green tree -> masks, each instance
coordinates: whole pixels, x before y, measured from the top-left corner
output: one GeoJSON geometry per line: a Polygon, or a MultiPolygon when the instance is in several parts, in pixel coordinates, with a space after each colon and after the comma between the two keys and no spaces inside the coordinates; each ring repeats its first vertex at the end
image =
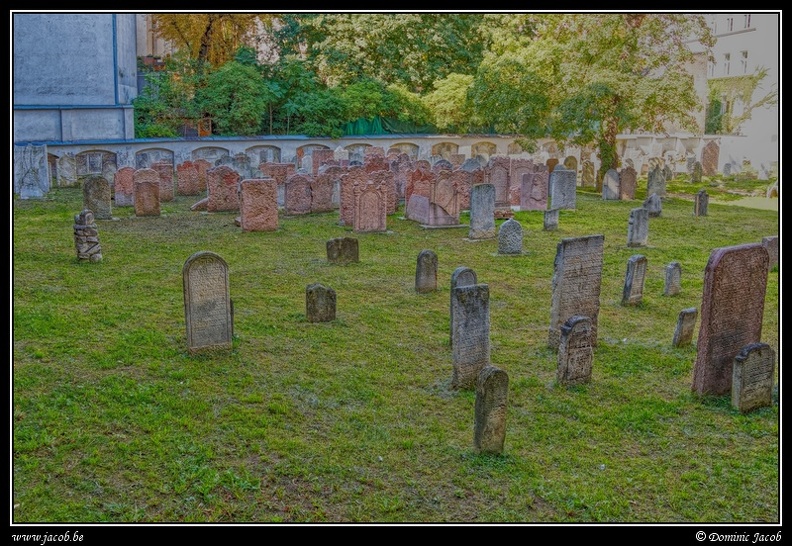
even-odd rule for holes
{"type": "Polygon", "coordinates": [[[706,132],[710,134],[738,134],[742,123],[750,119],[753,111],[758,108],[778,104],[778,91],[774,89],[756,94],[761,88],[761,82],[766,79],[768,71],[765,67],[760,67],[751,75],[721,78],[708,80],[708,97],[707,118],[706,132]],[[740,113],[736,113],[738,103],[740,113]]]}
{"type": "Polygon", "coordinates": [[[474,76],[454,73],[432,83],[435,88],[424,96],[424,101],[431,112],[433,123],[439,130],[453,132],[464,132],[469,127],[472,120],[472,114],[468,98],[468,94],[473,84],[474,76]]]}
{"type": "Polygon", "coordinates": [[[253,66],[235,61],[231,61],[210,73],[206,79],[206,85],[199,89],[196,96],[197,103],[203,112],[211,118],[214,129],[219,135],[253,135],[260,134],[269,104],[274,98],[259,72],[253,66]]]}

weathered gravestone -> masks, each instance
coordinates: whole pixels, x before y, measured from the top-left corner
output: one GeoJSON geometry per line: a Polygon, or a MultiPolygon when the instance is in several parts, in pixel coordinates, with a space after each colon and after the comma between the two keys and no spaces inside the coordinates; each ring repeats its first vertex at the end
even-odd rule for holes
{"type": "Polygon", "coordinates": [[[662,200],[656,193],[652,193],[647,197],[643,203],[643,208],[647,210],[649,217],[653,218],[661,216],[662,212],[662,200]]]}
{"type": "Polygon", "coordinates": [[[340,237],[326,241],[326,247],[327,259],[329,262],[341,264],[355,263],[359,262],[359,244],[357,239],[349,237],[340,237]]]}
{"type": "Polygon", "coordinates": [[[695,161],[693,164],[690,180],[691,183],[697,184],[701,183],[703,170],[701,162],[695,161]]]}
{"type": "Polygon", "coordinates": [[[647,245],[648,238],[649,216],[649,211],[644,207],[632,209],[628,220],[627,243],[627,247],[639,247],[647,245]]]}
{"type": "Polygon", "coordinates": [[[259,231],[276,231],[278,227],[277,184],[273,178],[268,178],[258,179],[245,179],[240,182],[239,197],[241,227],[244,232],[259,231]]]}
{"type": "Polygon", "coordinates": [[[704,282],[701,312],[701,324],[699,332],[692,390],[699,395],[723,395],[731,392],[734,357],[747,345],[759,342],[761,337],[769,259],[767,251],[760,243],[754,243],[714,249],[711,254],[704,273],[704,282]]]}
{"type": "Polygon", "coordinates": [[[775,359],[775,352],[768,344],[760,342],[746,345],[734,359],[732,383],[732,406],[741,412],[746,413],[764,407],[770,407],[772,403],[772,391],[774,383],[775,359]]]}
{"type": "MultiPolygon", "coordinates": [[[[13,190],[22,200],[43,198],[50,190],[50,179],[47,164],[47,148],[43,145],[26,144],[22,146],[14,145],[13,156],[13,190]]],[[[68,160],[64,160],[64,166],[68,165],[68,160]]]]}
{"type": "Polygon", "coordinates": [[[568,318],[575,315],[585,316],[590,319],[592,332],[591,344],[596,347],[604,246],[604,235],[593,235],[581,237],[563,239],[557,246],[552,284],[551,318],[548,339],[549,348],[557,349],[560,343],[561,327],[568,318]]]}
{"type": "Polygon", "coordinates": [[[453,370],[451,382],[451,387],[455,389],[474,388],[480,371],[486,366],[490,364],[490,325],[489,302],[489,288],[486,283],[466,286],[458,286],[452,290],[453,303],[451,308],[452,316],[451,322],[452,330],[452,360],[453,370]]]}
{"type": "Polygon", "coordinates": [[[206,185],[205,170],[202,177],[197,164],[189,160],[176,165],[176,191],[179,196],[195,196],[200,195],[206,190],[206,185]]]}
{"type": "Polygon", "coordinates": [[[679,314],[673,337],[672,345],[675,347],[679,347],[686,346],[691,344],[694,330],[698,315],[698,311],[695,307],[683,309],[679,314]]]}
{"type": "Polygon", "coordinates": [[[574,210],[576,207],[576,173],[573,171],[556,167],[549,175],[550,207],[556,209],[570,209],[574,210]]]}
{"type": "Polygon", "coordinates": [[[596,178],[595,165],[589,160],[584,160],[582,164],[581,183],[582,187],[596,187],[596,178]]]}
{"type": "Polygon", "coordinates": [[[419,293],[427,293],[437,290],[437,276],[438,258],[435,252],[431,250],[423,250],[418,254],[415,277],[415,290],[419,293]]]}
{"type": "Polygon", "coordinates": [[[438,172],[434,180],[429,183],[429,199],[428,220],[427,225],[432,226],[455,226],[459,225],[460,210],[459,201],[459,193],[457,189],[457,183],[460,175],[470,176],[462,171],[443,170],[438,172]]]}
{"type": "Polygon", "coordinates": [[[161,211],[159,195],[160,189],[160,182],[158,173],[152,169],[145,168],[135,170],[133,177],[135,215],[139,217],[152,216],[159,216],[161,211]]]}
{"type": "Polygon", "coordinates": [[[509,197],[509,184],[510,158],[506,157],[491,157],[485,169],[487,183],[492,184],[495,190],[495,213],[498,218],[508,218],[511,212],[509,197]]]}
{"type": "Polygon", "coordinates": [[[114,194],[114,203],[116,207],[134,206],[134,175],[135,169],[132,167],[123,167],[116,171],[115,175],[113,188],[114,194]]]}
{"type": "Polygon", "coordinates": [[[383,232],[387,231],[386,225],[387,219],[387,189],[384,183],[376,184],[372,182],[361,183],[355,182],[353,186],[354,207],[353,212],[353,231],[358,232],[383,232]]]}
{"type": "Polygon", "coordinates": [[[620,174],[614,169],[608,169],[604,177],[602,187],[602,200],[620,200],[620,174]]]}
{"type": "Polygon", "coordinates": [[[326,322],[335,320],[336,316],[336,293],[334,289],[325,286],[319,283],[314,283],[306,286],[306,317],[309,322],[326,322]]]}
{"type": "Polygon", "coordinates": [[[762,244],[768,252],[769,259],[768,268],[771,270],[779,264],[779,236],[770,236],[762,238],[762,244]]]}
{"type": "Polygon", "coordinates": [[[174,200],[174,173],[172,161],[163,159],[152,163],[150,168],[154,170],[158,173],[160,187],[159,192],[159,197],[161,202],[169,202],[174,200]]]}
{"type": "Polygon", "coordinates": [[[484,239],[496,237],[496,229],[494,217],[495,203],[495,187],[491,184],[479,184],[471,187],[470,198],[470,227],[468,237],[470,239],[484,239]]]}
{"type": "Polygon", "coordinates": [[[668,264],[665,269],[665,282],[663,296],[674,296],[680,293],[681,287],[681,264],[675,261],[668,264]]]}
{"type": "Polygon", "coordinates": [[[338,209],[339,196],[338,194],[341,175],[346,172],[342,167],[324,164],[316,175],[311,181],[310,186],[311,203],[310,206],[310,212],[329,212],[338,209]]]}
{"type": "Polygon", "coordinates": [[[556,380],[560,385],[569,386],[591,382],[593,358],[593,338],[594,334],[592,322],[589,317],[576,315],[567,319],[560,329],[560,339],[558,352],[556,380]]]}
{"type": "Polygon", "coordinates": [[[656,194],[660,197],[666,196],[666,175],[664,169],[658,164],[648,172],[647,195],[656,194]]]}
{"type": "Polygon", "coordinates": [[[98,234],[98,229],[94,220],[94,216],[92,211],[85,209],[75,216],[73,228],[75,246],[78,260],[82,261],[97,262],[101,261],[102,257],[98,234]]]}
{"type": "Polygon", "coordinates": [[[450,342],[453,346],[453,321],[455,313],[454,308],[457,302],[457,300],[454,295],[454,289],[463,286],[471,286],[477,284],[477,275],[471,268],[463,266],[458,266],[451,275],[450,288],[451,295],[450,302],[450,333],[451,331],[450,342]]]}
{"type": "Polygon", "coordinates": [[[523,174],[520,192],[520,210],[546,210],[547,206],[549,186],[549,174],[545,164],[534,165],[534,172],[528,172],[523,174]]]}
{"type": "Polygon", "coordinates": [[[99,175],[95,175],[86,178],[83,184],[83,208],[92,211],[95,219],[112,219],[111,205],[112,199],[110,183],[103,177],[99,175]]]}
{"type": "Polygon", "coordinates": [[[619,199],[624,200],[631,200],[635,199],[635,194],[637,183],[637,172],[635,168],[628,166],[620,170],[619,177],[619,199]]]}
{"type": "Polygon", "coordinates": [[[718,141],[712,140],[706,144],[702,150],[701,157],[702,171],[704,176],[714,176],[717,172],[720,148],[718,141]]]}
{"type": "Polygon", "coordinates": [[[695,196],[694,201],[694,216],[708,216],[708,205],[709,197],[707,193],[704,189],[700,189],[695,196]]]}
{"type": "Polygon", "coordinates": [[[498,254],[516,255],[522,254],[523,238],[523,230],[522,226],[518,221],[511,218],[501,224],[498,234],[498,254]]]}
{"type": "Polygon", "coordinates": [[[508,373],[496,367],[488,365],[481,370],[477,378],[476,387],[474,437],[474,449],[480,453],[499,454],[503,452],[505,440],[508,394],[508,373]]]}
{"type": "Polygon", "coordinates": [[[240,179],[240,175],[226,164],[207,170],[208,201],[207,206],[207,212],[239,211],[238,183],[240,179]]]}
{"type": "Polygon", "coordinates": [[[642,300],[644,284],[647,266],[647,258],[642,255],[633,255],[628,260],[621,305],[638,305],[642,300]]]}
{"type": "Polygon", "coordinates": [[[559,221],[559,209],[552,209],[544,211],[543,219],[543,229],[546,231],[553,231],[558,229],[559,221]]]}
{"type": "Polygon", "coordinates": [[[228,266],[220,256],[210,251],[198,251],[188,258],[183,267],[183,288],[188,350],[192,353],[206,350],[227,349],[232,348],[233,324],[233,313],[230,295],[228,266]]]}

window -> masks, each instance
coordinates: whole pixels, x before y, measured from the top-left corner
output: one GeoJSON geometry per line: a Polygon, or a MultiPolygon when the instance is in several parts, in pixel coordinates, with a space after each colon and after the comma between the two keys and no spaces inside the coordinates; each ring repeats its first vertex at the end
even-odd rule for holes
{"type": "Polygon", "coordinates": [[[744,17],[744,28],[750,28],[751,26],[751,14],[745,14],[744,17]]]}
{"type": "Polygon", "coordinates": [[[748,52],[747,50],[745,51],[741,51],[741,56],[740,60],[741,70],[743,74],[747,74],[748,72],[748,52]]]}
{"type": "Polygon", "coordinates": [[[709,62],[708,72],[710,77],[714,77],[715,75],[716,62],[709,62]]]}
{"type": "Polygon", "coordinates": [[[730,74],[730,53],[725,53],[724,56],[723,71],[723,75],[725,76],[730,74]]]}
{"type": "Polygon", "coordinates": [[[726,30],[727,32],[731,32],[733,31],[733,27],[734,19],[733,17],[730,17],[726,19],[726,30]]]}

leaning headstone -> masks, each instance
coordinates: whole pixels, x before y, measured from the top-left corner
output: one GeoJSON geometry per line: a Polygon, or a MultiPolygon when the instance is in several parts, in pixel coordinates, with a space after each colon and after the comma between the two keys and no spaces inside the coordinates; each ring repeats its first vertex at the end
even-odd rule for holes
{"type": "Polygon", "coordinates": [[[453,370],[451,382],[451,387],[455,389],[474,388],[480,371],[490,363],[490,326],[489,303],[489,288],[487,284],[477,284],[468,286],[460,286],[452,289],[452,297],[454,301],[452,308],[452,358],[453,370]]]}
{"type": "Polygon", "coordinates": [[[435,252],[431,250],[423,250],[418,254],[415,277],[415,290],[419,293],[427,293],[437,290],[437,276],[438,258],[435,252]]]}
{"type": "Polygon", "coordinates": [[[665,269],[665,282],[663,296],[674,296],[680,293],[681,287],[681,266],[679,262],[675,261],[668,264],[665,269]]]}
{"type": "Polygon", "coordinates": [[[484,239],[496,237],[496,230],[494,217],[495,203],[495,187],[491,184],[479,184],[471,187],[470,198],[470,227],[468,237],[470,239],[484,239]]]}
{"type": "Polygon", "coordinates": [[[643,207],[647,210],[650,218],[660,217],[662,213],[662,201],[660,197],[656,193],[652,193],[647,197],[643,203],[643,207]]]}
{"type": "Polygon", "coordinates": [[[523,230],[522,226],[518,221],[511,218],[502,223],[499,229],[498,236],[498,253],[511,255],[522,254],[523,238],[523,230]]]}
{"type": "Polygon", "coordinates": [[[192,353],[205,350],[228,349],[232,348],[233,324],[233,313],[230,295],[228,265],[220,256],[210,251],[198,251],[188,258],[183,267],[183,286],[187,339],[188,350],[192,353]]]}
{"type": "Polygon", "coordinates": [[[627,247],[637,247],[646,246],[648,240],[649,212],[646,208],[640,207],[631,210],[628,222],[627,247]]]}
{"type": "Polygon", "coordinates": [[[590,317],[576,315],[570,317],[561,327],[557,363],[556,381],[561,385],[568,386],[589,383],[592,375],[594,330],[590,317]]]}
{"type": "Polygon", "coordinates": [[[501,454],[504,448],[505,439],[508,393],[508,373],[496,367],[489,365],[480,370],[476,384],[474,439],[474,448],[478,453],[501,454]]]}
{"type": "Polygon", "coordinates": [[[663,168],[658,164],[648,172],[647,195],[656,194],[660,197],[666,196],[666,174],[663,168]]]}
{"type": "Polygon", "coordinates": [[[139,217],[150,216],[160,216],[160,201],[159,197],[160,185],[160,178],[158,173],[152,169],[145,168],[135,170],[133,177],[134,197],[133,199],[135,211],[135,215],[139,217]]]}
{"type": "Polygon", "coordinates": [[[602,187],[602,200],[620,200],[620,174],[614,169],[608,169],[604,177],[602,187]]]}
{"type": "Polygon", "coordinates": [[[359,262],[359,247],[358,240],[350,237],[340,237],[326,241],[326,247],[327,259],[329,262],[341,264],[355,263],[359,262]]]}
{"type": "Polygon", "coordinates": [[[683,309],[679,314],[673,337],[672,345],[675,347],[687,346],[691,344],[694,330],[698,315],[698,311],[695,307],[683,309]]]}
{"type": "Polygon", "coordinates": [[[247,232],[256,231],[276,231],[278,227],[277,184],[273,178],[268,177],[260,179],[245,179],[240,182],[239,198],[240,210],[240,225],[243,231],[247,232]]]}
{"type": "Polygon", "coordinates": [[[336,291],[319,283],[314,283],[306,286],[306,317],[309,322],[326,322],[335,320],[336,316],[336,291]]]}
{"type": "Polygon", "coordinates": [[[455,313],[454,308],[457,301],[454,295],[454,289],[463,286],[469,286],[477,284],[477,275],[473,269],[463,266],[458,266],[451,275],[450,288],[451,295],[450,304],[450,327],[451,334],[450,341],[453,346],[453,321],[455,313]]]}
{"type": "Polygon", "coordinates": [[[774,384],[775,358],[775,353],[771,347],[765,343],[758,342],[745,346],[734,359],[732,385],[732,406],[743,414],[764,407],[770,407],[772,403],[772,392],[774,384]]]}
{"type": "Polygon", "coordinates": [[[86,178],[83,184],[83,208],[92,211],[95,219],[112,219],[111,205],[112,197],[110,184],[105,178],[99,175],[96,175],[86,178]]]}
{"type": "Polygon", "coordinates": [[[707,192],[703,188],[695,195],[694,202],[694,216],[708,216],[708,201],[709,201],[707,192]]]}
{"type": "Polygon", "coordinates": [[[570,209],[574,210],[576,207],[576,173],[573,171],[556,167],[549,175],[550,207],[557,209],[570,209]]]}
{"type": "Polygon", "coordinates": [[[589,317],[592,329],[592,347],[597,345],[597,328],[600,305],[600,295],[603,264],[604,235],[593,235],[581,237],[563,239],[557,246],[552,284],[551,318],[548,339],[549,348],[557,349],[560,343],[561,327],[569,317],[576,315],[589,317]]]}
{"type": "Polygon", "coordinates": [[[101,261],[102,257],[98,234],[98,229],[94,220],[94,216],[92,211],[85,209],[74,217],[74,226],[73,226],[75,246],[78,260],[82,261],[97,262],[101,261]]]}
{"type": "Polygon", "coordinates": [[[628,260],[622,299],[621,305],[638,305],[642,300],[644,283],[646,274],[647,264],[647,258],[642,255],[633,255],[628,260]]]}
{"type": "Polygon", "coordinates": [[[637,183],[637,173],[636,169],[630,166],[627,166],[620,171],[619,176],[619,199],[624,200],[631,200],[635,199],[635,194],[637,183]]]}
{"type": "Polygon", "coordinates": [[[544,211],[543,224],[543,229],[546,231],[553,231],[558,229],[559,219],[559,209],[552,209],[544,211]]]}
{"type": "Polygon", "coordinates": [[[771,270],[775,267],[777,267],[779,262],[779,236],[770,236],[762,238],[762,244],[768,252],[769,258],[768,268],[771,270]]]}
{"type": "Polygon", "coordinates": [[[760,243],[754,243],[714,249],[705,268],[699,335],[692,390],[699,395],[723,395],[731,392],[733,360],[743,347],[749,344],[759,342],[761,338],[769,258],[767,251],[760,243]]]}

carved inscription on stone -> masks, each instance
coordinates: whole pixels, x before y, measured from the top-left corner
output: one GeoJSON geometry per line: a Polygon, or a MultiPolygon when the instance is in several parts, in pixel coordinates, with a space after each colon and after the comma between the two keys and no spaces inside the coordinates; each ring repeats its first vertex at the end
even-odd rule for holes
{"type": "Polygon", "coordinates": [[[642,300],[644,283],[647,266],[647,260],[645,256],[641,255],[635,255],[630,257],[628,261],[622,300],[622,305],[638,305],[642,300]]]}
{"type": "Polygon", "coordinates": [[[477,379],[476,389],[474,437],[474,449],[480,453],[486,453],[499,454],[503,452],[505,439],[508,392],[508,376],[506,372],[496,367],[489,365],[481,370],[477,379]]]}
{"type": "Polygon", "coordinates": [[[665,275],[664,296],[673,296],[679,294],[681,287],[681,264],[675,261],[668,264],[665,269],[665,275]]]}
{"type": "Polygon", "coordinates": [[[592,373],[593,351],[592,337],[593,333],[591,320],[584,316],[571,316],[561,328],[561,332],[558,356],[558,364],[556,378],[557,382],[562,385],[572,385],[590,382],[592,373]]]}
{"type": "Polygon", "coordinates": [[[183,269],[183,286],[188,349],[192,352],[207,349],[231,348],[233,332],[228,270],[227,263],[215,253],[207,251],[201,251],[192,255],[185,263],[183,269]]]}
{"type": "Polygon", "coordinates": [[[496,236],[496,230],[494,217],[495,205],[495,187],[491,184],[479,184],[472,186],[470,196],[470,226],[468,238],[473,239],[481,239],[492,238],[496,236]]]}
{"type": "Polygon", "coordinates": [[[696,307],[683,309],[679,314],[673,337],[672,345],[675,347],[679,347],[686,346],[691,344],[694,330],[698,315],[698,311],[696,307]]]}
{"type": "Polygon", "coordinates": [[[461,286],[453,289],[452,296],[455,300],[452,306],[452,351],[453,371],[451,383],[452,388],[458,389],[471,388],[475,386],[479,372],[490,363],[490,327],[489,304],[489,288],[487,284],[478,284],[469,286],[461,286]]]}
{"type": "Polygon", "coordinates": [[[775,353],[767,343],[753,343],[743,348],[735,358],[734,362],[732,388],[732,406],[741,412],[746,413],[762,407],[768,407],[772,405],[772,391],[774,383],[775,353]]]}
{"type": "Polygon", "coordinates": [[[431,250],[424,250],[419,253],[417,260],[415,279],[415,290],[419,293],[427,293],[437,290],[437,276],[438,258],[435,252],[431,250]]]}

